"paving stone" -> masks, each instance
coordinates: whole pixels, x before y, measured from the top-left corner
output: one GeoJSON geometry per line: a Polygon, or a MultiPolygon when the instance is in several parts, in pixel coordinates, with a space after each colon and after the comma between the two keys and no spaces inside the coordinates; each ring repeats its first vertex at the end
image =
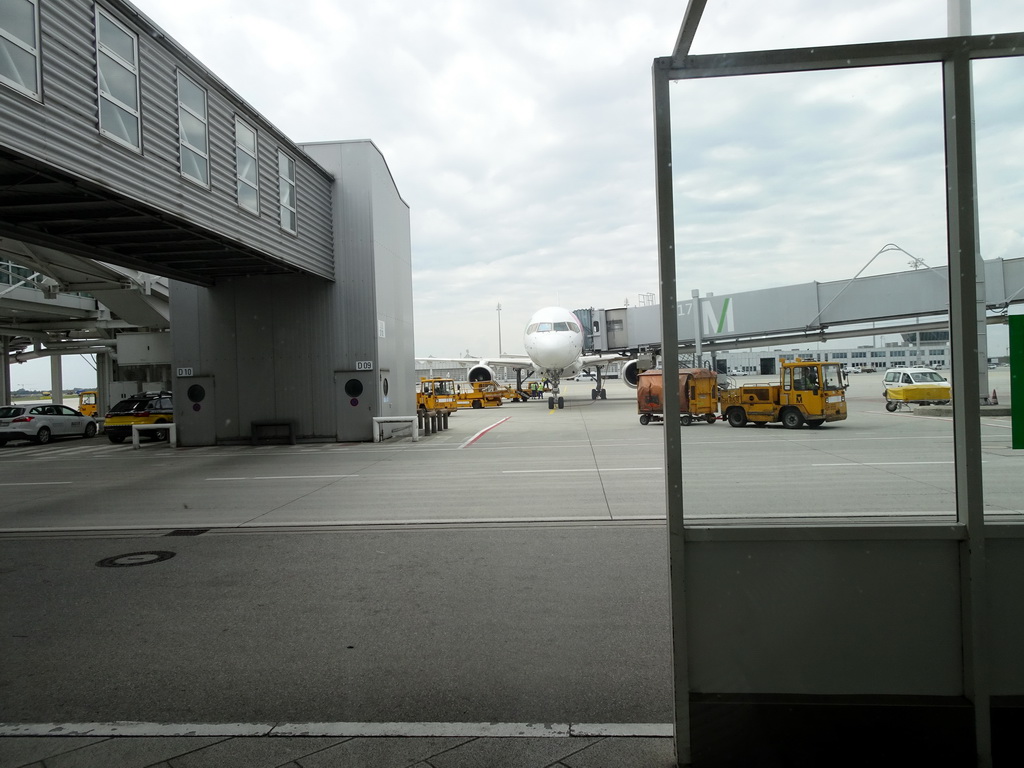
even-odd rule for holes
{"type": "Polygon", "coordinates": [[[562,762],[570,768],[676,768],[672,738],[659,737],[654,738],[618,737],[604,739],[570,756],[563,758],[562,762]]]}
{"type": "Polygon", "coordinates": [[[435,768],[547,768],[567,755],[572,754],[596,742],[599,739],[574,737],[562,738],[479,738],[450,751],[430,759],[429,764],[435,768]]]}
{"type": "Polygon", "coordinates": [[[20,768],[61,753],[74,751],[83,747],[103,741],[105,737],[20,737],[0,737],[0,768],[20,768]]]}
{"type": "Polygon", "coordinates": [[[225,740],[221,737],[126,737],[122,738],[105,738],[94,743],[72,751],[62,751],[44,758],[46,768],[107,768],[118,767],[135,768],[165,761],[180,754],[212,745],[225,740]]]}
{"type": "Polygon", "coordinates": [[[372,738],[354,738],[344,743],[296,761],[300,768],[362,768],[369,766],[376,768],[407,768],[412,765],[445,753],[472,740],[468,738],[445,737],[412,738],[402,737],[376,737],[372,738]]]}
{"type": "Polygon", "coordinates": [[[221,742],[205,749],[178,756],[168,761],[172,768],[276,768],[288,762],[294,762],[347,740],[335,737],[238,737],[221,742]]]}

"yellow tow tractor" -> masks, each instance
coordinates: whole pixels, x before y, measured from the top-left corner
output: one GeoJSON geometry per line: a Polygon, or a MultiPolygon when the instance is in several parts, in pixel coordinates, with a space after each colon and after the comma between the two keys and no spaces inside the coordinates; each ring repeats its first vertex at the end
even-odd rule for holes
{"type": "Polygon", "coordinates": [[[98,392],[95,390],[84,390],[79,393],[79,406],[78,410],[83,414],[87,416],[96,416],[98,409],[98,392]]]}
{"type": "Polygon", "coordinates": [[[784,427],[795,430],[805,424],[816,428],[827,422],[846,420],[847,406],[845,398],[846,382],[839,364],[797,360],[788,362],[782,359],[779,384],[751,384],[727,389],[719,388],[719,402],[722,416],[732,427],[742,427],[748,423],[763,426],[771,422],[781,422],[784,427]]]}
{"type": "Polygon", "coordinates": [[[458,409],[458,402],[455,383],[453,379],[429,378],[421,378],[416,398],[417,410],[425,412],[450,413],[458,409]]]}
{"type": "Polygon", "coordinates": [[[477,409],[501,406],[505,397],[509,398],[513,396],[510,389],[502,386],[494,381],[483,381],[481,382],[470,382],[467,389],[461,384],[456,385],[456,396],[458,407],[465,408],[469,407],[477,409]]]}

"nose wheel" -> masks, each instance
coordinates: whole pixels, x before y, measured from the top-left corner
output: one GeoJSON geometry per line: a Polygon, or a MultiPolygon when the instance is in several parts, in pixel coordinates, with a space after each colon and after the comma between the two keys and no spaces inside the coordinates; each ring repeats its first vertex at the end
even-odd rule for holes
{"type": "Polygon", "coordinates": [[[557,404],[557,409],[564,409],[564,399],[561,395],[556,398],[555,396],[549,396],[548,401],[549,410],[554,410],[557,404]]]}

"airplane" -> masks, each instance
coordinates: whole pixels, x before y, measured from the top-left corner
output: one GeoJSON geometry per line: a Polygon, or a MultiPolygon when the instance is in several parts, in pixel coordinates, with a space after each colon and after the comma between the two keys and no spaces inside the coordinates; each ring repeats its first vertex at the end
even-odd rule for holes
{"type": "MultiPolygon", "coordinates": [[[[601,369],[609,363],[628,359],[620,356],[583,355],[584,337],[583,326],[574,313],[561,307],[545,307],[534,312],[524,331],[524,344],[529,360],[515,359],[484,359],[470,369],[468,376],[470,382],[494,381],[494,372],[490,365],[502,365],[529,371],[550,383],[552,389],[548,401],[549,409],[564,408],[564,399],[559,392],[561,379],[575,377],[584,369],[595,368],[597,379],[591,394],[593,400],[606,399],[606,392],[602,385],[601,369]]],[[[637,360],[631,359],[622,368],[621,377],[629,387],[636,389],[637,384],[637,360]]]]}

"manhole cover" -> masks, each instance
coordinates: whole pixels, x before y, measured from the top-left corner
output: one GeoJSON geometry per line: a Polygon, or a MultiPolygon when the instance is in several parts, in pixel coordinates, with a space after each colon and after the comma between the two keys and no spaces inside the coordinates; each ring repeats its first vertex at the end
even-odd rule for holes
{"type": "Polygon", "coordinates": [[[159,562],[169,559],[175,556],[175,552],[165,551],[150,551],[131,553],[106,558],[97,562],[96,565],[100,567],[129,567],[142,565],[146,565],[159,562]]]}

